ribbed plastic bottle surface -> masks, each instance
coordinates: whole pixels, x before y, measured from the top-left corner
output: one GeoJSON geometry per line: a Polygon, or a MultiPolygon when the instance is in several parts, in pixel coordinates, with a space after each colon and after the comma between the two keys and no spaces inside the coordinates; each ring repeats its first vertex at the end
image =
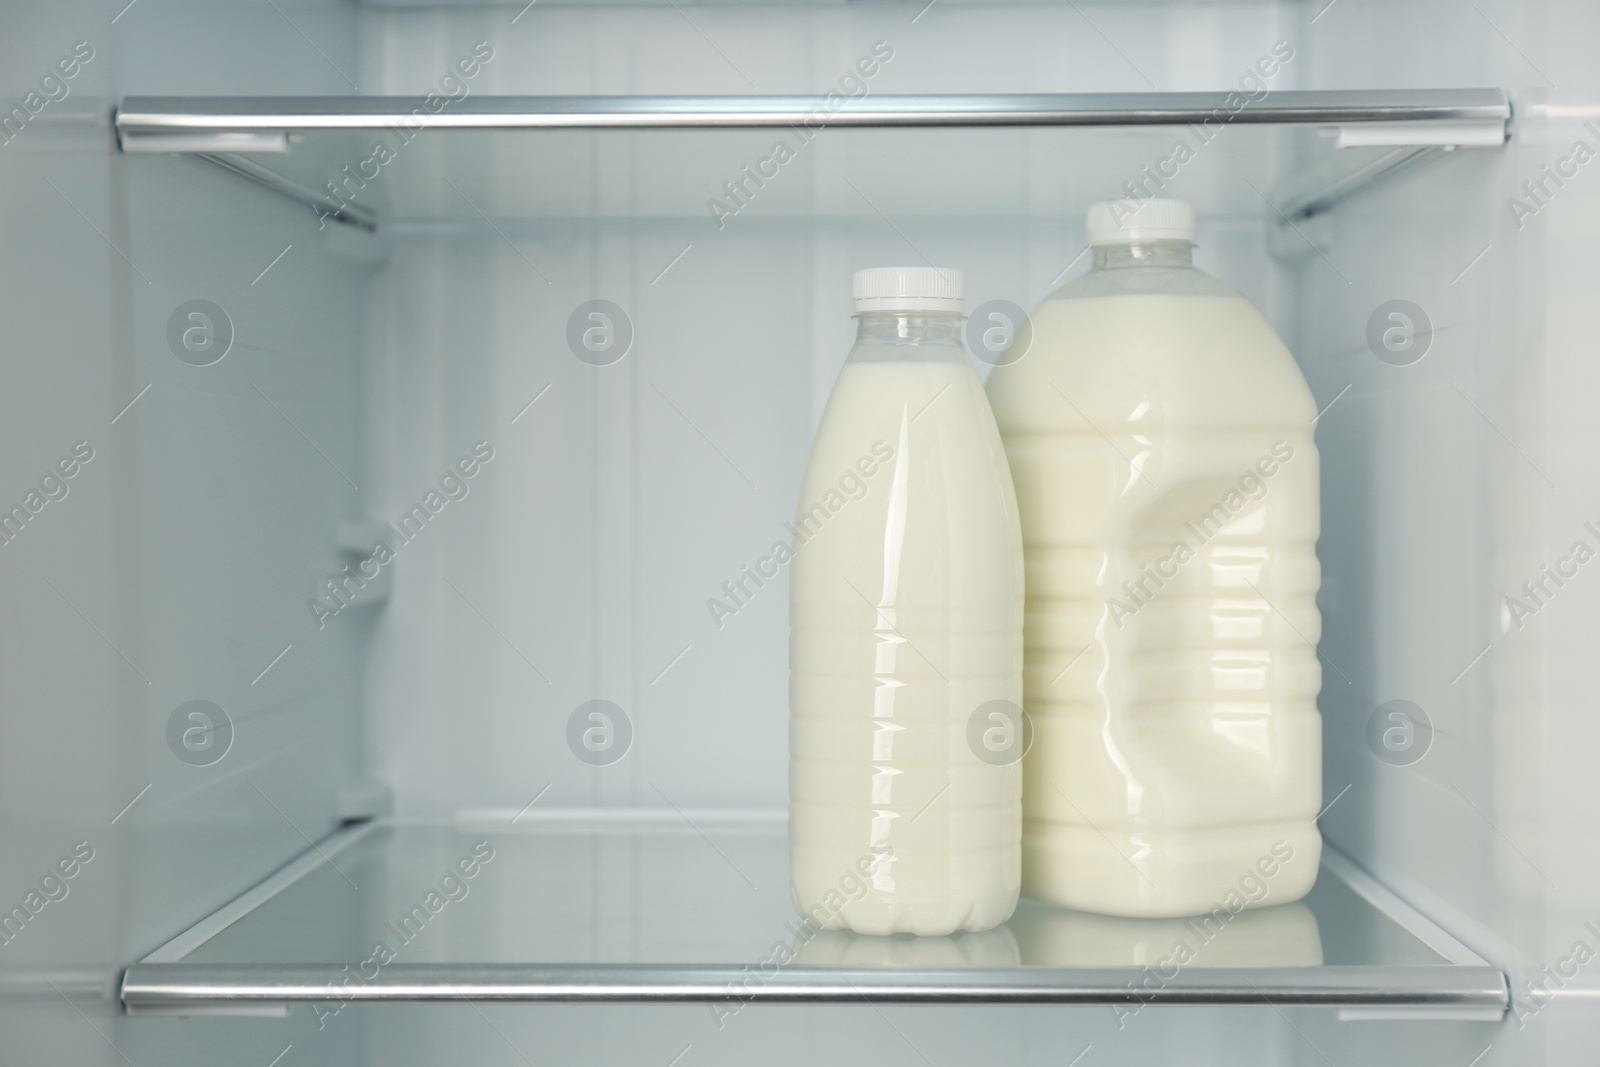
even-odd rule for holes
{"type": "Polygon", "coordinates": [[[791,592],[791,882],[795,905],[816,927],[872,934],[940,934],[991,928],[1009,917],[1019,896],[1021,761],[983,759],[968,741],[973,714],[996,701],[1021,707],[1022,557],[1015,501],[1001,443],[981,385],[956,338],[959,320],[952,316],[936,354],[887,345],[879,360],[859,341],[834,390],[815,439],[796,520],[791,592]]]}
{"type": "Polygon", "coordinates": [[[1318,457],[1313,438],[1314,401],[1292,357],[1257,309],[1191,267],[1203,282],[1140,281],[1137,268],[1120,284],[1098,281],[1064,289],[1033,314],[1033,346],[1020,362],[995,369],[988,391],[1007,446],[1021,512],[1027,561],[1025,702],[1037,736],[1025,764],[1024,892],[1073,908],[1125,916],[1182,916],[1296,900],[1311,887],[1321,855],[1314,821],[1321,801],[1318,637],[1318,457]]]}

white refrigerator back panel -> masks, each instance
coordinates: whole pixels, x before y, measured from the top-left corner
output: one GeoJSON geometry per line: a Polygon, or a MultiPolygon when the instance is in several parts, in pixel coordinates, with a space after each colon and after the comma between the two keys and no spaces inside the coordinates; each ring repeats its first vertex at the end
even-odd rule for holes
{"type": "MultiPolygon", "coordinates": [[[[734,204],[722,185],[770,152],[780,132],[452,135],[464,156],[411,145],[370,193],[421,219],[397,225],[392,259],[372,287],[367,316],[369,447],[384,489],[375,517],[393,522],[477,439],[497,450],[469,498],[448,507],[398,562],[396,590],[376,633],[367,679],[375,760],[403,815],[437,817],[494,807],[513,815],[548,786],[546,805],[784,806],[787,748],[787,574],[759,585],[742,575],[788,535],[813,428],[853,337],[848,282],[855,268],[893,262],[961,263],[970,280],[972,306],[999,297],[1029,307],[1083,263],[1082,204],[1144,157],[1115,152],[1119,170],[1073,154],[1054,132],[960,130],[929,132],[828,131],[760,188],[746,180],[747,206],[731,216],[706,203],[734,204]],[[572,758],[563,741],[568,715],[595,698],[615,702],[632,722],[634,748],[626,761],[594,771],[572,758]],[[568,323],[596,299],[619,306],[635,336],[624,357],[597,367],[573,355],[568,323]]],[[[885,41],[870,92],[1145,89],[1138,66],[1163,71],[1162,90],[1233,84],[1278,38],[1278,7],[1249,5],[1172,10],[1172,21],[1152,22],[1152,9],[1095,8],[1093,23],[1136,43],[1124,60],[1072,9],[965,8],[920,19],[897,7],[530,10],[514,27],[478,12],[394,12],[373,20],[364,34],[385,94],[425,93],[476,40],[494,41],[494,57],[471,82],[471,93],[742,93],[741,57],[760,93],[825,91],[885,41]],[[1192,31],[1208,44],[1182,48],[1192,31]]],[[[1288,284],[1267,256],[1258,195],[1231,174],[1227,212],[1203,221],[1201,262],[1236,283],[1288,332],[1288,284]]],[[[1219,183],[1233,159],[1214,148],[1182,175],[1199,192],[1219,183]]],[[[1269,169],[1249,172],[1262,187],[1274,181],[1268,138],[1234,129],[1269,169]]],[[[1134,144],[1166,149],[1166,138],[1146,134],[1134,144]]]]}

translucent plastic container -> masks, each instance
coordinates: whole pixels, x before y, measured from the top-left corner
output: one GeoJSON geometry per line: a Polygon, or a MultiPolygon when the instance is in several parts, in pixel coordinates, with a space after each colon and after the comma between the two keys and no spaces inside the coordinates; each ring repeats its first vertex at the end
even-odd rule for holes
{"type": "Polygon", "coordinates": [[[856,277],[858,336],[818,427],[792,532],[790,792],[791,884],[796,908],[820,929],[934,935],[990,929],[1011,916],[1020,887],[1021,783],[1022,549],[1015,499],[998,431],[980,382],[960,341],[965,279],[959,272],[908,268],[860,272],[856,277]]]}
{"type": "Polygon", "coordinates": [[[1320,837],[1314,823],[1321,799],[1318,613],[1319,460],[1313,440],[1314,400],[1296,362],[1263,316],[1238,293],[1192,266],[1193,211],[1176,200],[1097,204],[1089,211],[1093,269],[1048,297],[1032,316],[1032,347],[1015,362],[997,367],[987,387],[1006,445],[1019,499],[1027,558],[1026,706],[1037,736],[1025,764],[1024,890],[1031,897],[1080,909],[1125,916],[1182,916],[1292,901],[1307,893],[1319,869],[1320,837]]]}

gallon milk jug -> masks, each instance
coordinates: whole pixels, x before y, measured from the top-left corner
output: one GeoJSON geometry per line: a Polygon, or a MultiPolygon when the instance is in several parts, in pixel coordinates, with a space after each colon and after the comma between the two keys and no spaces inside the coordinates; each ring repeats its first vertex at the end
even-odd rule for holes
{"type": "Polygon", "coordinates": [[[990,929],[1010,917],[1020,890],[1023,559],[1015,497],[1000,437],[980,381],[960,341],[966,281],[959,271],[928,268],[862,270],[853,277],[858,336],[827,404],[815,437],[795,522],[791,585],[790,855],[793,902],[814,928],[935,935],[990,929]]]}
{"type": "Polygon", "coordinates": [[[1031,348],[993,372],[987,388],[1008,452],[1022,519],[1027,565],[1025,702],[1035,736],[1025,762],[1024,890],[1030,897],[1107,915],[1162,917],[1222,913],[1299,899],[1315,880],[1322,845],[1314,821],[1321,803],[1318,633],[1319,460],[1313,441],[1314,400],[1293,358],[1263,316],[1235,291],[1192,266],[1194,212],[1186,202],[1152,200],[1099,202],[1088,210],[1093,269],[1050,296],[1033,314],[1031,348]]]}

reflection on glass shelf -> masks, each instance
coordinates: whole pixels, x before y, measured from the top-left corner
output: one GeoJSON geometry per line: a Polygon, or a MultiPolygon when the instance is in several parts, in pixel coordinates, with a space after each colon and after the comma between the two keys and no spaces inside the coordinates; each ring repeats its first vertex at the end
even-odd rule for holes
{"type": "Polygon", "coordinates": [[[1074,912],[1024,900],[1012,920],[993,931],[939,938],[869,937],[803,927],[789,900],[784,831],[697,819],[696,823],[604,824],[482,829],[379,824],[341,832],[255,890],[128,970],[122,996],[132,1010],[163,1010],[323,999],[368,1000],[728,999],[847,1000],[870,992],[874,999],[1105,1003],[1127,998],[1127,983],[1157,973],[1154,998],[1183,1002],[1273,1002],[1379,1006],[1418,1005],[1485,1014],[1504,1010],[1502,976],[1331,851],[1313,893],[1299,903],[1190,919],[1135,920],[1074,912]],[[771,979],[735,986],[750,965],[776,959],[771,979]]]}
{"type": "MultiPolygon", "coordinates": [[[[1161,972],[1180,967],[1316,967],[1325,963],[1315,912],[1304,902],[1187,919],[1134,919],[1094,915],[1029,903],[1010,921],[1022,950],[1022,962],[1030,965],[1065,966],[1086,968],[1149,967],[1161,972]]],[[[1324,877],[1324,888],[1334,882],[1324,877]]]]}
{"type": "Polygon", "coordinates": [[[951,969],[1016,967],[1022,962],[1017,938],[1007,924],[987,931],[935,937],[919,937],[910,935],[878,936],[859,935],[846,931],[821,931],[808,938],[804,933],[797,934],[793,946],[795,965],[810,967],[951,969]]]}
{"type": "Polygon", "coordinates": [[[1024,900],[1012,920],[993,930],[940,937],[866,936],[843,931],[822,931],[810,937],[797,933],[792,948],[796,965],[814,967],[955,969],[1029,966],[1090,969],[1151,968],[1159,975],[1186,967],[1244,967],[1267,968],[1318,967],[1324,962],[1315,912],[1302,902],[1241,912],[1228,918],[1134,919],[1093,915],[1024,900]]]}

